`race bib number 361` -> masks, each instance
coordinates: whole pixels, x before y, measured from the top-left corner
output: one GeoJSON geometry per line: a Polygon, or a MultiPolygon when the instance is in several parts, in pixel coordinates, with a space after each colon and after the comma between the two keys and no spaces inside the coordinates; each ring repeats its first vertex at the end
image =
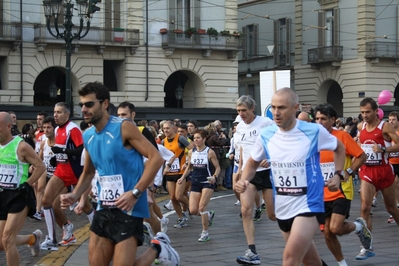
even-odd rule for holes
{"type": "Polygon", "coordinates": [[[307,180],[305,168],[305,162],[288,162],[284,163],[271,162],[271,167],[273,176],[273,180],[276,190],[276,194],[284,196],[299,196],[307,194],[307,180]]]}
{"type": "Polygon", "coordinates": [[[115,201],[118,197],[119,197],[124,193],[124,189],[123,180],[121,175],[112,175],[110,176],[104,176],[98,177],[97,183],[98,182],[99,182],[101,190],[100,189],[99,196],[101,203],[100,202],[102,208],[116,208],[115,201]]]}

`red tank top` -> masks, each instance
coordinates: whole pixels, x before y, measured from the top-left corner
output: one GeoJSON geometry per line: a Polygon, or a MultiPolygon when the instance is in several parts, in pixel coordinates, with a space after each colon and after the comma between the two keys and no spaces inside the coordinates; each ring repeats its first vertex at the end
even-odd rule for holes
{"type": "Polygon", "coordinates": [[[383,137],[382,129],[385,122],[381,121],[375,129],[369,132],[367,131],[366,126],[367,122],[363,123],[362,129],[360,132],[360,138],[361,147],[366,154],[367,158],[364,164],[368,166],[373,166],[384,165],[388,164],[388,153],[377,153],[373,152],[372,147],[376,144],[381,147],[386,147],[391,146],[390,142],[386,141],[383,137]]]}

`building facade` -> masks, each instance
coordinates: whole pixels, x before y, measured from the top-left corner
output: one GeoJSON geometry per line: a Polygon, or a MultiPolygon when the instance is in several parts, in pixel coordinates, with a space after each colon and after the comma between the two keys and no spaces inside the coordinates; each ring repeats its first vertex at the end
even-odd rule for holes
{"type": "Polygon", "coordinates": [[[399,0],[329,0],[307,1],[271,1],[245,1],[239,2],[239,27],[249,27],[253,25],[259,25],[256,34],[255,45],[244,41],[244,53],[239,62],[239,70],[240,92],[257,80],[257,72],[270,70],[291,69],[292,86],[298,94],[301,103],[315,105],[326,102],[333,104],[337,110],[340,117],[359,115],[359,103],[363,97],[371,97],[377,100],[379,93],[383,90],[390,90],[394,96],[389,103],[381,107],[387,116],[389,111],[399,109],[399,92],[398,87],[399,75],[398,14],[399,0]],[[252,73],[252,79],[245,78],[249,68],[252,73]],[[268,47],[274,47],[270,53],[268,47]]]}
{"type": "MultiPolygon", "coordinates": [[[[94,13],[90,21],[91,28],[85,37],[73,43],[71,62],[71,83],[75,118],[81,116],[77,91],[88,82],[97,81],[103,82],[111,91],[111,102],[116,105],[123,101],[131,101],[137,106],[137,119],[195,119],[207,121],[218,119],[225,120],[235,120],[235,101],[238,96],[237,70],[238,66],[237,54],[241,49],[240,39],[233,36],[213,36],[206,34],[206,29],[211,28],[232,32],[237,31],[237,0],[218,0],[211,3],[192,0],[143,1],[123,0],[113,0],[99,3],[100,11],[94,13]],[[197,34],[199,29],[205,29],[205,34],[197,34]],[[189,32],[195,28],[194,34],[189,32]]],[[[11,109],[24,118],[34,117],[39,110],[52,110],[54,103],[65,100],[65,40],[52,37],[47,28],[42,3],[31,0],[16,3],[0,0],[2,31],[0,35],[0,70],[1,86],[0,91],[1,109],[7,110],[11,109]],[[50,97],[49,88],[52,85],[57,87],[57,94],[50,97]]],[[[73,19],[76,29],[79,25],[79,17],[75,13],[73,19]]],[[[49,27],[55,32],[54,18],[49,27]]],[[[61,10],[60,25],[63,20],[62,14],[66,10],[61,10]]]]}

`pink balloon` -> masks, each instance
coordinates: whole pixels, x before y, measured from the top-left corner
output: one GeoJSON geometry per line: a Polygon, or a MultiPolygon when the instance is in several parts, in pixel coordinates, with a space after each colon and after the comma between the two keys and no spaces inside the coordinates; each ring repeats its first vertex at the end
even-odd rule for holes
{"type": "Polygon", "coordinates": [[[377,110],[378,112],[378,116],[381,121],[384,117],[384,113],[382,109],[378,108],[377,110]]]}
{"type": "Polygon", "coordinates": [[[391,92],[388,90],[385,90],[381,91],[378,97],[378,104],[382,105],[387,103],[391,100],[392,96],[391,92]]]}

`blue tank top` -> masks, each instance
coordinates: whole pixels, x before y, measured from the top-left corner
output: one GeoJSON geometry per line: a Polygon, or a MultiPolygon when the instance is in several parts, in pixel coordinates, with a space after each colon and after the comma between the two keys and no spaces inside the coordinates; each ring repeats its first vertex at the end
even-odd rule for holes
{"type": "Polygon", "coordinates": [[[197,150],[197,148],[193,148],[190,162],[193,167],[192,175],[192,179],[198,181],[206,181],[207,177],[211,176],[211,174],[209,166],[209,161],[208,157],[209,147],[206,147],[204,150],[200,151],[197,150]]]}
{"type": "MultiPolygon", "coordinates": [[[[99,176],[97,180],[98,202],[97,210],[108,208],[115,208],[114,200],[125,192],[133,189],[138,182],[142,175],[144,167],[142,155],[134,148],[128,149],[123,145],[121,133],[121,127],[124,120],[113,116],[111,116],[108,122],[101,132],[96,132],[95,127],[91,127],[84,132],[83,136],[85,148],[87,149],[94,166],[98,172],[99,176]]],[[[146,192],[137,201],[133,209],[127,212],[123,211],[129,215],[142,218],[148,218],[149,215],[146,192]]],[[[129,121],[124,122],[129,124],[129,121]]]]}

